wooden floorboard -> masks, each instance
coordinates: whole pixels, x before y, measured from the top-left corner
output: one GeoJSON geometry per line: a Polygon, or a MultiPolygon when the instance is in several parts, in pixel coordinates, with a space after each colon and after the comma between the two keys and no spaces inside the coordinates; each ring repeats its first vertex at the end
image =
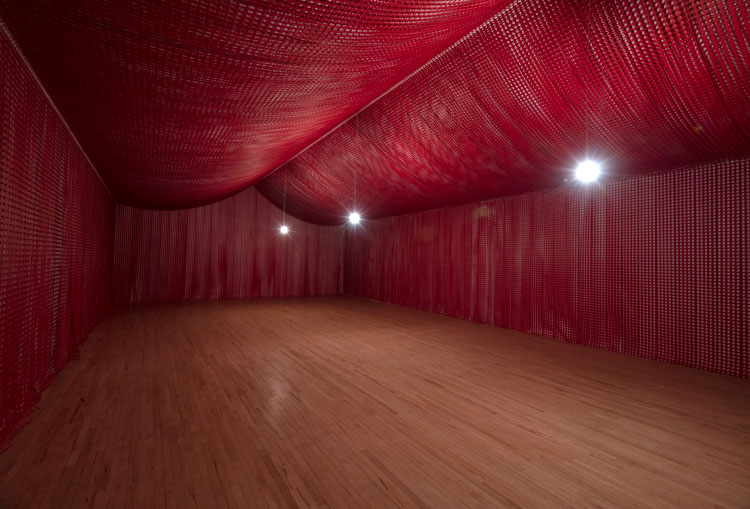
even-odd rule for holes
{"type": "Polygon", "coordinates": [[[0,459],[0,507],[172,507],[176,508],[283,507],[750,507],[750,381],[635,358],[492,327],[353,298],[240,301],[158,306],[118,311],[99,326],[83,348],[81,360],[71,363],[46,393],[33,418],[0,459]]]}

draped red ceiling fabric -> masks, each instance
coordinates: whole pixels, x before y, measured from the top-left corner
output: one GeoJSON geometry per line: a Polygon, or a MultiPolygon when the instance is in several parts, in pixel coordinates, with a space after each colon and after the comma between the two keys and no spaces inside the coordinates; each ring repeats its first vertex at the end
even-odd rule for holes
{"type": "Polygon", "coordinates": [[[0,3],[0,17],[14,36],[119,202],[150,208],[186,207],[217,199],[248,186],[307,146],[507,5],[510,0],[418,0],[377,2],[304,0],[233,2],[198,0],[104,2],[97,0],[8,0],[0,3]]]}
{"type": "Polygon", "coordinates": [[[340,294],[343,289],[343,272],[344,230],[340,227],[328,227],[305,223],[286,215],[252,188],[219,202],[192,209],[173,211],[147,210],[118,205],[115,232],[115,257],[113,277],[113,301],[120,303],[131,303],[240,298],[317,296],[340,294]],[[278,229],[284,223],[290,228],[289,235],[282,235],[278,229]]]}
{"type": "Polygon", "coordinates": [[[750,158],[711,163],[679,171],[584,187],[576,186],[366,222],[361,227],[348,229],[345,260],[345,293],[615,351],[743,377],[750,377],[750,275],[747,264],[750,246],[750,158]]]}
{"type": "Polygon", "coordinates": [[[627,0],[576,2],[565,0],[519,0],[368,108],[261,183],[258,189],[277,203],[281,203],[285,177],[288,182],[287,207],[298,216],[324,223],[340,223],[354,206],[355,179],[357,208],[368,219],[562,186],[586,154],[604,164],[605,178],[628,177],[750,153],[750,3],[746,0],[717,0],[697,1],[627,0]]]}
{"type": "Polygon", "coordinates": [[[114,219],[114,202],[9,40],[0,29],[0,182],[0,451],[4,448],[25,421],[54,377],[76,354],[78,346],[110,308],[110,288],[114,219]]]}

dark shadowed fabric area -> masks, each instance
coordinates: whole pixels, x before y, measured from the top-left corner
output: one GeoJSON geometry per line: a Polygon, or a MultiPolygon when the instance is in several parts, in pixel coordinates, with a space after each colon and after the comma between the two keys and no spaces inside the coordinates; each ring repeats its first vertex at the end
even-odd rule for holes
{"type": "Polygon", "coordinates": [[[346,293],[610,350],[750,378],[750,274],[747,256],[750,250],[750,158],[709,164],[687,170],[588,187],[578,186],[368,222],[347,234],[346,293]]]}
{"type": "Polygon", "coordinates": [[[235,298],[309,296],[340,294],[343,286],[343,228],[308,224],[286,215],[286,222],[290,229],[288,236],[279,234],[283,213],[254,189],[248,189],[230,198],[202,207],[177,211],[153,211],[118,205],[115,232],[115,262],[113,280],[114,302],[127,303],[235,298]]]}

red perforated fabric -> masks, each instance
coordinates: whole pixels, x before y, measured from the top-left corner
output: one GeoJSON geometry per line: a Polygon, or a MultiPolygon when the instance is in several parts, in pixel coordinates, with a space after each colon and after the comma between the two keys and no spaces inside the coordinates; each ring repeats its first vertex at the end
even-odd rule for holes
{"type": "Polygon", "coordinates": [[[260,184],[259,189],[276,203],[281,203],[284,178],[288,178],[288,206],[297,216],[324,223],[340,223],[354,203],[355,173],[357,177],[357,206],[366,218],[380,217],[556,187],[572,177],[576,163],[588,155],[604,163],[606,178],[628,177],[725,158],[747,156],[750,150],[750,2],[746,0],[674,1],[652,0],[576,1],[562,0],[520,0],[460,42],[373,105],[260,184]]]}
{"type": "Polygon", "coordinates": [[[115,302],[128,303],[262,297],[295,297],[340,294],[343,286],[343,228],[308,224],[287,215],[285,222],[291,230],[287,236],[279,234],[283,213],[253,189],[248,189],[230,198],[198,208],[176,211],[157,211],[118,206],[117,210],[113,293],[115,302]]]}
{"type": "Polygon", "coordinates": [[[114,216],[114,203],[11,43],[0,29],[0,193],[0,449],[4,448],[31,412],[41,393],[74,355],[87,334],[109,310],[114,216]]]}
{"type": "Polygon", "coordinates": [[[348,231],[345,269],[346,293],[615,351],[750,378],[750,272],[747,255],[750,251],[750,158],[715,163],[683,171],[588,187],[578,186],[373,221],[348,231]]]}
{"type": "Polygon", "coordinates": [[[14,35],[117,198],[127,204],[159,208],[189,206],[239,190],[281,164],[509,3],[505,0],[409,0],[369,2],[350,0],[276,0],[245,2],[195,0],[104,2],[100,0],[7,0],[0,3],[0,15],[14,35]]]}

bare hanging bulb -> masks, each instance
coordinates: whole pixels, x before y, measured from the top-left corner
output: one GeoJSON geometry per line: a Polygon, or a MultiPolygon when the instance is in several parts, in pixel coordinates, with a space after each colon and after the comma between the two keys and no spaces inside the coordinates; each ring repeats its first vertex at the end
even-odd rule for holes
{"type": "MultiPolygon", "coordinates": [[[[282,224],[279,229],[280,233],[283,235],[287,235],[290,231],[288,226],[286,225],[285,218],[286,203],[287,181],[287,175],[285,170],[284,175],[284,188],[282,214],[282,224]]],[[[286,168],[284,165],[284,171],[286,168]]]]}
{"type": "Polygon", "coordinates": [[[586,183],[590,183],[596,181],[599,177],[601,173],[601,164],[588,159],[581,162],[578,166],[575,171],[576,178],[580,181],[586,183]]]}

